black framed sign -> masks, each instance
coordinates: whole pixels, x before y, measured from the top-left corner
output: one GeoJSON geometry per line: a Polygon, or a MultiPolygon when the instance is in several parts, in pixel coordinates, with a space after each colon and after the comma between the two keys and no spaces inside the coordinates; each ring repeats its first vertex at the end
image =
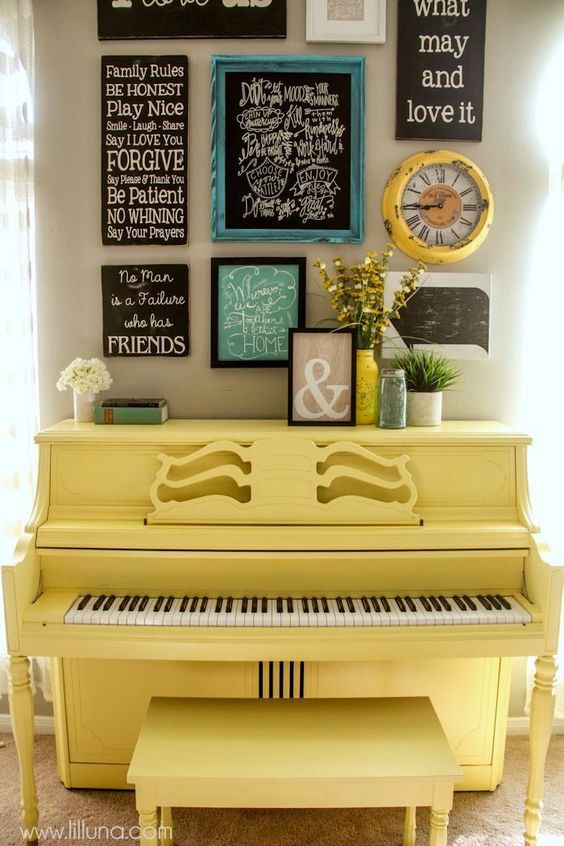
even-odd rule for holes
{"type": "Polygon", "coordinates": [[[485,36],[487,0],[450,0],[446,3],[433,0],[399,0],[398,7],[396,134],[397,139],[437,139],[481,141],[482,135],[485,36]]]}
{"type": "Polygon", "coordinates": [[[291,329],[289,333],[288,425],[355,425],[356,413],[355,405],[356,351],[355,330],[291,329]]]}
{"type": "Polygon", "coordinates": [[[212,258],[211,263],[211,367],[286,367],[288,362],[288,329],[303,326],[305,321],[305,258],[279,257],[253,257],[247,258],[236,257],[232,258],[212,258]]]}
{"type": "Polygon", "coordinates": [[[102,241],[103,245],[175,245],[188,243],[188,60],[186,56],[102,56],[102,145],[101,149],[102,241]]]}
{"type": "Polygon", "coordinates": [[[189,355],[189,291],[188,266],[179,264],[157,265],[102,265],[103,335],[105,356],[157,356],[180,357],[189,355]]]}
{"type": "Polygon", "coordinates": [[[286,0],[98,0],[98,36],[99,40],[114,39],[181,38],[286,38],[286,0]]]}
{"type": "Polygon", "coordinates": [[[212,56],[212,239],[217,240],[362,242],[364,238],[364,115],[364,57],[333,56],[212,56]]]}

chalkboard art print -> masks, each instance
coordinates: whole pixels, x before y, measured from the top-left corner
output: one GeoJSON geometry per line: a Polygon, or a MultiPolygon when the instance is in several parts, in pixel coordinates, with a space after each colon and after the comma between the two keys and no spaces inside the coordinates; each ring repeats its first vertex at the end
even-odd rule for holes
{"type": "Polygon", "coordinates": [[[286,367],[288,362],[288,329],[304,326],[305,320],[305,258],[237,258],[215,258],[211,260],[211,367],[286,367]]]}
{"type": "Polygon", "coordinates": [[[358,243],[364,241],[364,118],[364,57],[280,56],[214,56],[212,61],[212,238],[217,241],[344,242],[358,243]]]}

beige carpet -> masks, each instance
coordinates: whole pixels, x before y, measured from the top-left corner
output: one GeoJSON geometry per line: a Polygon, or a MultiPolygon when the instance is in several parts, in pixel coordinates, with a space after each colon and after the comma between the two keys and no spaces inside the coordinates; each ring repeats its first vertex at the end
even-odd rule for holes
{"type": "MultiPolygon", "coordinates": [[[[179,809],[174,812],[176,845],[182,846],[335,846],[400,846],[402,839],[403,811],[364,809],[356,810],[193,810],[179,809]]],[[[47,834],[42,843],[71,843],[76,846],[134,843],[120,836],[120,829],[137,825],[133,793],[116,791],[66,790],[57,780],[53,737],[38,737],[36,745],[36,768],[43,826],[61,827],[62,838],[47,834]],[[112,830],[115,837],[97,836],[94,829],[101,824],[112,830]],[[83,825],[83,838],[77,838],[79,824],[83,825]]],[[[522,805],[528,753],[528,739],[524,737],[509,737],[507,746],[504,782],[495,793],[457,793],[450,823],[449,846],[522,846],[522,805]]],[[[564,736],[555,736],[552,740],[548,756],[544,819],[539,846],[564,846],[564,736]]],[[[0,846],[19,846],[17,768],[14,744],[9,736],[3,736],[8,745],[0,750],[0,846]]],[[[427,811],[421,808],[418,812],[418,845],[428,843],[427,811]]]]}

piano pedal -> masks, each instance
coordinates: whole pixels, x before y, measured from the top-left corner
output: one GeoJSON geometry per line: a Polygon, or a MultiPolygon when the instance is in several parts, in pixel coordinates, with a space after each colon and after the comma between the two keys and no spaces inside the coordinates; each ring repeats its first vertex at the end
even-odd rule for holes
{"type": "Polygon", "coordinates": [[[307,695],[308,689],[309,674],[304,661],[263,661],[258,663],[258,689],[257,693],[259,699],[302,699],[307,695]]]}

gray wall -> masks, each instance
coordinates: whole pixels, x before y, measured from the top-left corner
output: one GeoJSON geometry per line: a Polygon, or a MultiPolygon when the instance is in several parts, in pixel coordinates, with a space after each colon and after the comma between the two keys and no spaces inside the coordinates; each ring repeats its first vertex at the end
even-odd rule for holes
{"type": "MultiPolygon", "coordinates": [[[[387,241],[378,206],[386,178],[400,161],[418,150],[442,145],[474,158],[488,176],[495,194],[496,210],[493,230],[482,248],[452,270],[493,273],[493,314],[491,358],[485,362],[464,362],[464,386],[446,397],[445,415],[452,418],[492,418],[516,424],[516,398],[520,364],[516,353],[522,332],[524,289],[529,283],[526,258],[536,235],[536,219],[547,190],[547,169],[537,141],[533,107],[544,63],[562,35],[562,0],[492,0],[488,4],[483,142],[440,144],[394,140],[396,1],[389,0],[386,45],[305,45],[305,0],[289,0],[287,41],[172,41],[99,43],[96,36],[96,0],[34,0],[37,57],[36,102],[37,256],[39,313],[38,318],[41,425],[46,426],[71,414],[71,395],[54,389],[59,372],[74,356],[102,356],[100,265],[107,263],[186,262],[190,265],[192,355],[181,359],[111,359],[107,362],[115,381],[113,395],[165,395],[173,417],[284,417],[286,373],[280,370],[209,370],[209,257],[253,253],[300,254],[308,257],[308,322],[312,325],[330,313],[310,264],[318,257],[328,260],[338,252],[345,261],[357,260],[368,249],[382,249],[387,241]],[[365,246],[211,244],[209,222],[210,132],[209,59],[212,53],[304,53],[367,55],[366,138],[366,237],[365,246]],[[102,247],[100,236],[100,56],[104,54],[162,54],[186,52],[190,63],[190,241],[188,247],[102,247]]],[[[520,713],[523,681],[520,672],[514,686],[512,713],[520,713]]],[[[392,269],[405,269],[411,262],[397,251],[392,269]]]]}

